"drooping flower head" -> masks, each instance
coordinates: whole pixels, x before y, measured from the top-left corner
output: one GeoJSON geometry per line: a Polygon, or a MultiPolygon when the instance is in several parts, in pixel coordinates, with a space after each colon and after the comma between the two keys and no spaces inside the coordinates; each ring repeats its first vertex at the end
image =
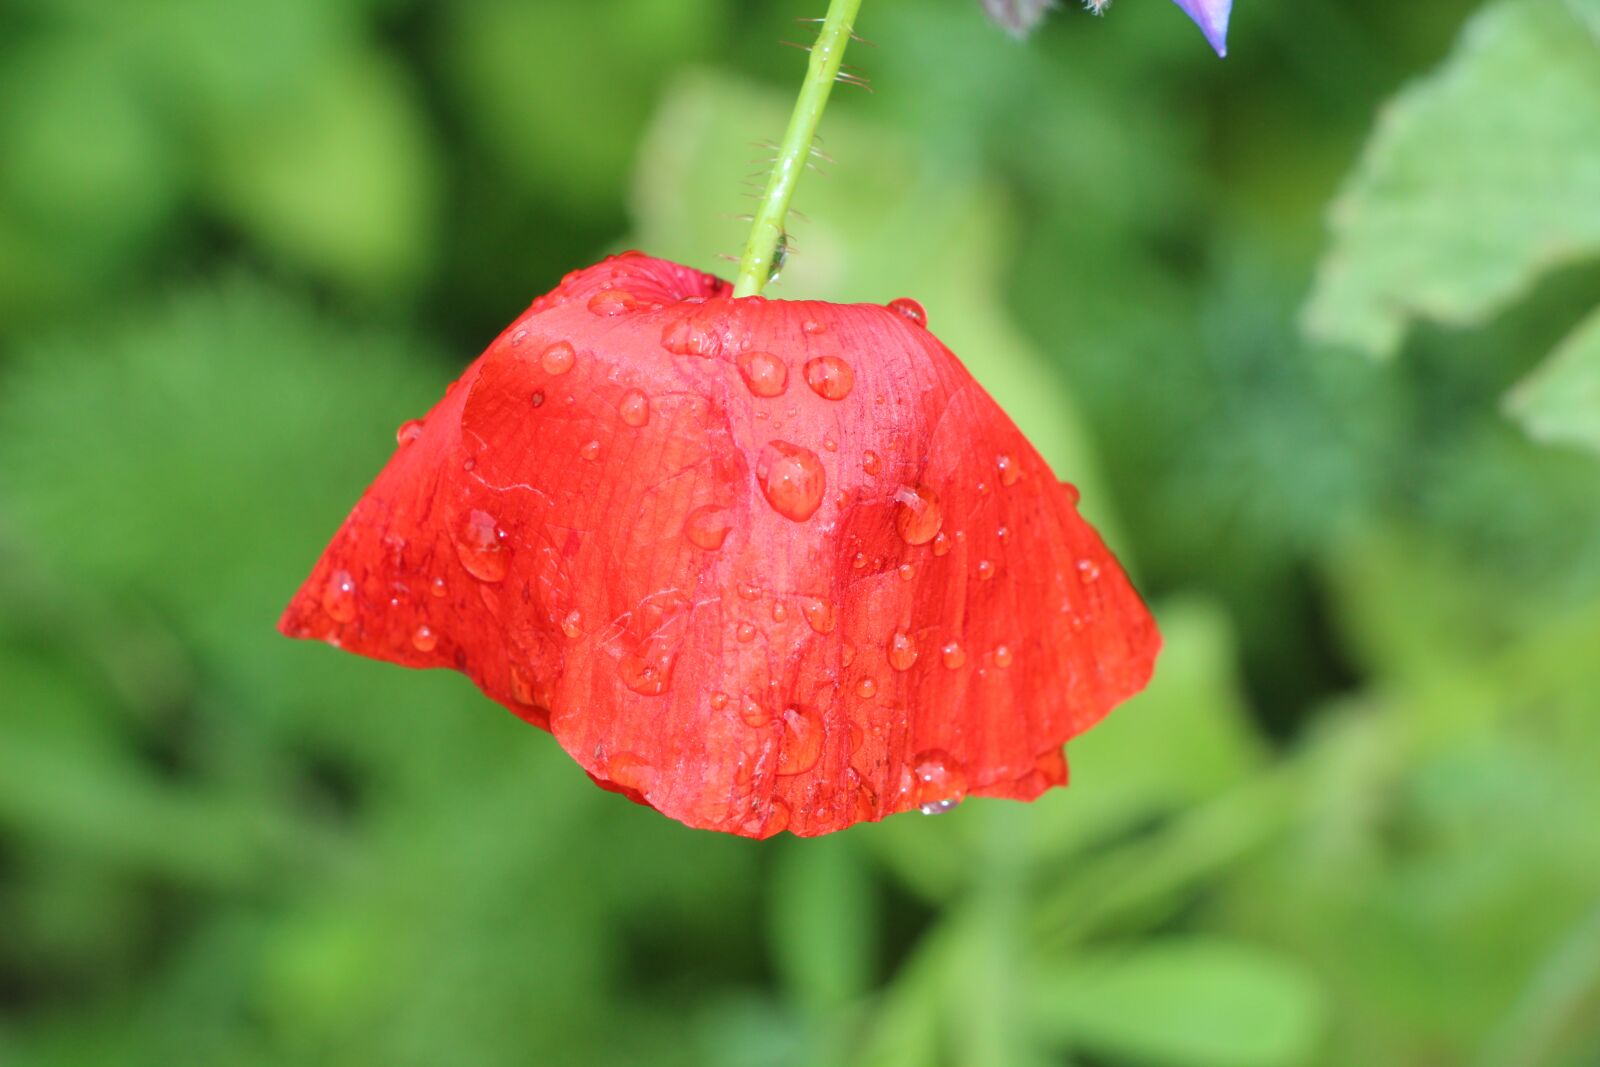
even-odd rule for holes
{"type": "MultiPolygon", "coordinates": [[[[1056,0],[980,0],[981,6],[994,21],[1016,36],[1024,36],[1037,26],[1056,5],[1056,0]]],[[[1219,56],[1226,56],[1226,38],[1232,0],[1174,0],[1198,25],[1219,56]]],[[[1110,4],[1110,0],[1085,0],[1086,6],[1095,13],[1102,13],[1110,4]]]]}
{"type": "Polygon", "coordinates": [[[1147,683],[1160,639],[1118,563],[1076,509],[1077,500],[953,355],[933,337],[917,304],[853,305],[731,297],[727,283],[685,267],[630,253],[574,274],[528,309],[451,387],[425,419],[400,427],[398,450],[352,512],[283,616],[282,631],[412,667],[453,667],[523,718],[546,729],[597,782],[690,825],[761,838],[785,829],[812,836],[909,809],[941,810],[970,795],[1029,799],[1067,780],[1061,746],[1147,683]]]}

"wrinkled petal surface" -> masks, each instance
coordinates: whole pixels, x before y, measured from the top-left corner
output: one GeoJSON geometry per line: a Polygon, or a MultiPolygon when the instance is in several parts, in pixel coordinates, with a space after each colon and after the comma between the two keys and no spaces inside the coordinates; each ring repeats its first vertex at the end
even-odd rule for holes
{"type": "Polygon", "coordinates": [[[453,384],[425,420],[400,427],[398,450],[348,518],[281,620],[282,631],[410,667],[453,667],[523,718],[548,730],[597,782],[690,825],[763,838],[781,830],[813,836],[908,809],[940,810],[971,794],[1028,799],[1067,780],[1062,745],[1147,683],[1160,642],[1148,612],[1064,485],[906,300],[886,306],[731,298],[727,283],[687,268],[630,253],[574,274],[529,309],[453,384]]]}
{"type": "Polygon", "coordinates": [[[1174,0],[1202,30],[1207,40],[1219,56],[1226,56],[1226,40],[1231,10],[1231,0],[1174,0]]]}

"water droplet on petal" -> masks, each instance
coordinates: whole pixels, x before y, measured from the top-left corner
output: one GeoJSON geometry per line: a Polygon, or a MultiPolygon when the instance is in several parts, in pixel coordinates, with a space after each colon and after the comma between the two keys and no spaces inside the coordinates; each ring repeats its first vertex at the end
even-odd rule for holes
{"type": "Polygon", "coordinates": [[[870,450],[864,453],[862,461],[862,467],[864,472],[869,475],[875,475],[881,470],[881,458],[877,453],[870,450]]]}
{"type": "Polygon", "coordinates": [[[901,564],[898,568],[898,574],[902,581],[910,582],[915,579],[916,573],[916,567],[911,563],[901,564]]]}
{"type": "Polygon", "coordinates": [[[898,298],[888,303],[888,309],[892,311],[918,326],[926,328],[927,322],[926,312],[920,303],[910,298],[898,298]]]}
{"type": "Polygon", "coordinates": [[[953,641],[944,645],[941,650],[942,661],[947,668],[958,669],[966,663],[966,654],[959,643],[953,641]]]}
{"type": "Polygon", "coordinates": [[[552,375],[563,375],[571,370],[576,360],[576,354],[572,345],[564,340],[553,343],[544,350],[540,358],[541,365],[546,372],[552,375]]]}
{"type": "Polygon", "coordinates": [[[505,579],[509,566],[509,551],[504,544],[506,533],[500,529],[494,516],[482,510],[472,509],[462,515],[453,531],[458,558],[467,572],[484,582],[496,583],[505,579]]]}
{"type": "Polygon", "coordinates": [[[750,583],[740,583],[737,588],[738,595],[743,599],[752,601],[760,598],[761,592],[758,586],[750,583]]]}
{"type": "Polygon", "coordinates": [[[787,606],[781,601],[775,601],[771,610],[771,615],[774,622],[781,623],[787,620],[787,606]]]}
{"type": "Polygon", "coordinates": [[[901,506],[896,516],[896,526],[900,536],[909,545],[921,545],[933,540],[940,531],[943,519],[943,511],[938,497],[931,489],[920,486],[914,488],[902,487],[895,495],[895,499],[901,506]]]}
{"type": "Polygon", "coordinates": [[[1081,582],[1085,584],[1090,584],[1096,581],[1100,575],[1100,568],[1093,560],[1086,558],[1077,562],[1076,566],[1081,582]]]}
{"type": "Polygon", "coordinates": [[[902,632],[896,632],[890,642],[888,652],[888,660],[891,667],[898,671],[908,670],[916,661],[919,654],[912,639],[906,634],[902,632]]]}
{"type": "Polygon", "coordinates": [[[640,695],[654,697],[664,694],[670,686],[672,674],[676,659],[673,642],[665,635],[655,634],[645,640],[632,652],[622,657],[619,663],[619,673],[625,685],[640,695]]]}
{"type": "MultiPolygon", "coordinates": [[[[856,655],[856,649],[854,645],[846,641],[841,648],[841,665],[847,668],[853,663],[856,655]]],[[[873,691],[875,691],[876,682],[872,683],[873,691]]]]}
{"type": "Polygon", "coordinates": [[[580,457],[586,461],[593,461],[597,459],[601,450],[601,446],[599,440],[591,440],[580,447],[580,457]]]}
{"type": "Polygon", "coordinates": [[[646,793],[653,784],[657,775],[656,769],[640,756],[628,753],[617,753],[608,760],[605,767],[605,777],[616,785],[640,794],[646,793]]]}
{"type": "Polygon", "coordinates": [[[337,570],[330,575],[322,597],[322,605],[325,612],[336,622],[345,623],[352,621],[356,615],[356,585],[350,574],[344,570],[337,570]]]}
{"type": "Polygon", "coordinates": [[[1001,484],[1006,487],[1014,485],[1022,476],[1021,469],[1013,458],[1005,453],[997,457],[997,466],[1001,484]]]}
{"type": "Polygon", "coordinates": [[[804,521],[810,518],[821,505],[826,485],[826,476],[820,459],[810,450],[787,442],[774,440],[765,447],[757,462],[757,477],[766,498],[775,511],[793,521],[804,521]]]}
{"type": "Polygon", "coordinates": [[[619,405],[619,414],[623,422],[630,427],[638,428],[646,425],[650,417],[650,401],[640,390],[629,390],[624,394],[619,405]]]}
{"type": "Polygon", "coordinates": [[[752,624],[748,623],[740,623],[736,629],[736,638],[741,643],[748,643],[754,640],[757,633],[756,627],[752,624]]]}
{"type": "Polygon", "coordinates": [[[772,721],[772,717],[755,697],[747,694],[741,702],[740,711],[741,720],[747,725],[754,728],[758,728],[766,725],[772,721]]]}
{"type": "Polygon", "coordinates": [[[413,419],[403,423],[397,428],[396,435],[397,445],[403,446],[411,443],[418,439],[423,433],[424,425],[423,420],[413,419]]]}
{"type": "Polygon", "coordinates": [[[709,701],[711,708],[719,711],[724,709],[727,705],[729,699],[727,694],[720,691],[716,691],[711,694],[709,701]]]}
{"type": "Polygon", "coordinates": [[[985,559],[979,561],[976,566],[976,574],[979,579],[985,581],[991,580],[995,576],[996,570],[995,564],[989,560],[985,559]]]}
{"type": "Polygon", "coordinates": [[[918,754],[902,772],[900,791],[910,803],[928,814],[942,813],[956,806],[966,795],[968,787],[967,777],[961,765],[944,750],[932,749],[918,754]]]}
{"type": "Polygon", "coordinates": [[[536,391],[532,394],[531,401],[531,405],[535,408],[541,408],[545,402],[546,398],[545,391],[541,389],[536,391]]]}
{"type": "Polygon", "coordinates": [[[566,614],[561,623],[561,629],[568,638],[578,638],[582,633],[582,614],[580,610],[574,609],[566,614]]]}
{"type": "Polygon", "coordinates": [[[444,598],[448,593],[448,587],[444,577],[435,577],[430,584],[430,594],[436,598],[444,598]]]}
{"type": "Polygon", "coordinates": [[[1002,543],[1008,542],[1011,536],[1011,532],[1008,526],[1002,526],[997,529],[996,535],[997,539],[1002,543]]]}
{"type": "Polygon", "coordinates": [[[863,699],[870,699],[876,695],[878,686],[876,680],[870,677],[864,677],[857,683],[856,690],[857,695],[863,699]]]}
{"type": "Polygon", "coordinates": [[[993,660],[996,666],[1002,668],[1007,668],[1012,664],[1014,657],[1013,652],[1009,646],[1004,644],[996,646],[993,655],[993,660]]]}
{"type": "Polygon", "coordinates": [[[786,364],[776,355],[763,351],[750,351],[742,354],[738,359],[738,369],[749,391],[756,396],[766,398],[776,397],[784,393],[787,387],[788,373],[786,364]]]}
{"type": "Polygon", "coordinates": [[[837,441],[830,437],[825,437],[823,441],[824,449],[830,452],[834,452],[837,451],[838,445],[837,441]]]}
{"type": "Polygon", "coordinates": [[[813,709],[790,707],[783,712],[784,731],[779,751],[776,772],[780,777],[804,773],[816,765],[822,753],[824,737],[824,727],[820,714],[813,709]]]}
{"type": "Polygon", "coordinates": [[[940,532],[934,539],[932,543],[932,552],[934,556],[939,557],[947,555],[951,549],[951,540],[947,534],[940,532]]]}
{"type": "Polygon", "coordinates": [[[836,401],[845,399],[854,387],[854,372],[850,364],[841,358],[829,355],[812,359],[805,364],[804,373],[806,382],[815,393],[825,399],[836,401]]]}
{"type": "Polygon", "coordinates": [[[630,291],[619,289],[602,290],[591,298],[587,306],[590,312],[603,317],[615,317],[632,311],[651,310],[656,306],[641,300],[630,291]]]}
{"type": "Polygon", "coordinates": [[[802,323],[802,329],[805,334],[814,336],[822,334],[827,331],[827,326],[819,321],[808,319],[802,323]]]}
{"type": "Polygon", "coordinates": [[[806,601],[803,607],[803,613],[807,622],[815,633],[824,635],[833,631],[837,623],[836,613],[832,604],[819,598],[813,598],[806,601]]]}
{"type": "Polygon", "coordinates": [[[525,328],[520,328],[511,335],[509,342],[509,346],[513,348],[519,347],[525,342],[529,331],[525,328]]]}
{"type": "Polygon", "coordinates": [[[428,653],[435,649],[438,643],[438,636],[428,625],[422,625],[417,628],[412,637],[412,645],[419,652],[428,653]]]}
{"type": "Polygon", "coordinates": [[[731,529],[731,523],[726,512],[713,505],[707,505],[696,509],[689,515],[684,528],[685,537],[695,546],[707,551],[716,551],[722,547],[731,529]]]}

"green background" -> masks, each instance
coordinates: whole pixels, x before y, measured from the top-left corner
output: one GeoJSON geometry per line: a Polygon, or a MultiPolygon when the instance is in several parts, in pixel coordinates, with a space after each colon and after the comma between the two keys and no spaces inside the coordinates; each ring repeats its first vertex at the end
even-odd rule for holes
{"type": "Polygon", "coordinates": [[[452,675],[412,673],[278,637],[276,615],[411,418],[533,297],[604,252],[634,245],[711,270],[740,248],[743,182],[780,131],[805,58],[793,49],[822,0],[5,0],[0,5],[0,1063],[47,1067],[163,1064],[1262,1067],[1309,1065],[1580,1067],[1600,1063],[1600,146],[1600,4],[1595,0],[1241,0],[1225,62],[1167,0],[1119,0],[1102,19],[1064,8],[1024,45],[985,23],[972,0],[867,0],[851,62],[876,89],[841,88],[822,128],[831,162],[801,183],[794,260],[772,295],[882,300],[908,294],[1034,438],[1137,576],[1168,638],[1154,685],[1069,749],[1074,785],[1029,805],[977,800],[938,820],[909,815],[813,841],[752,842],[688,830],[594,787],[555,746],[452,675]]]}

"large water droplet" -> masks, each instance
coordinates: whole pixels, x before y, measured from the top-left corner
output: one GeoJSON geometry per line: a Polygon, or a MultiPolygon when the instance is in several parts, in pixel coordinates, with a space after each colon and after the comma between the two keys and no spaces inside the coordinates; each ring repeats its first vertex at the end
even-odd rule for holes
{"type": "Polygon", "coordinates": [[[779,751],[776,775],[787,776],[804,773],[816,765],[823,751],[824,727],[820,714],[815,709],[790,707],[783,712],[784,731],[779,751]]]}
{"type": "Polygon", "coordinates": [[[691,512],[686,521],[684,532],[687,539],[697,547],[707,551],[716,551],[722,547],[731,529],[731,521],[725,511],[713,505],[706,505],[691,512]]]}
{"type": "Polygon", "coordinates": [[[741,701],[739,712],[742,721],[747,725],[753,728],[758,728],[767,725],[772,721],[772,717],[766,709],[754,695],[746,694],[741,701]]]}
{"type": "Polygon", "coordinates": [[[697,312],[690,316],[671,323],[663,330],[662,345],[667,351],[677,355],[709,356],[721,346],[721,340],[699,316],[703,313],[697,312]]]}
{"type": "Polygon", "coordinates": [[[715,691],[710,695],[709,702],[711,709],[720,711],[726,708],[729,699],[727,693],[720,691],[715,691]]]}
{"type": "Polygon", "coordinates": [[[425,425],[422,420],[412,419],[403,423],[397,428],[396,435],[397,445],[402,446],[409,444],[421,437],[425,425]]]}
{"type": "Polygon", "coordinates": [[[854,387],[854,372],[850,364],[841,358],[830,355],[813,358],[805,364],[804,373],[807,384],[817,395],[832,401],[844,400],[854,387]]]}
{"type": "Polygon", "coordinates": [[[572,609],[562,618],[561,627],[564,634],[569,638],[574,639],[582,635],[582,612],[577,609],[572,609]]]}
{"type": "Polygon", "coordinates": [[[655,305],[640,300],[635,294],[623,289],[602,290],[591,298],[587,306],[590,312],[603,317],[615,317],[629,312],[653,309],[655,305]]]}
{"type": "Polygon", "coordinates": [[[428,625],[422,625],[417,628],[412,637],[412,645],[418,651],[424,653],[432,652],[438,645],[438,635],[428,625]]]}
{"type": "Polygon", "coordinates": [[[625,685],[640,695],[654,697],[664,694],[670,686],[675,659],[675,643],[665,635],[657,634],[645,639],[633,652],[622,657],[619,663],[619,673],[625,685]]]}
{"type": "Polygon", "coordinates": [[[619,415],[623,422],[630,427],[639,428],[647,424],[650,417],[650,405],[648,397],[640,390],[629,390],[623,396],[619,405],[619,415]]]}
{"type": "Polygon", "coordinates": [[[324,611],[336,622],[345,623],[352,621],[356,614],[356,585],[350,574],[344,570],[336,570],[330,575],[321,600],[324,611]]]}
{"type": "Polygon", "coordinates": [[[487,512],[473,508],[462,515],[455,525],[455,545],[460,562],[469,573],[481,581],[495,583],[505,579],[509,566],[509,550],[505,545],[506,533],[498,527],[497,520],[487,512]]]}
{"type": "Polygon", "coordinates": [[[916,576],[916,567],[912,564],[906,563],[900,565],[897,570],[898,574],[902,581],[909,582],[914,580],[916,576]]]}
{"type": "Polygon", "coordinates": [[[938,497],[932,490],[922,486],[914,488],[902,487],[895,495],[895,499],[901,506],[896,516],[896,528],[902,539],[909,545],[921,545],[932,541],[940,531],[943,519],[943,511],[938,497]]]}
{"type": "Polygon", "coordinates": [[[964,665],[967,657],[965,651],[958,642],[952,641],[945,644],[941,650],[942,661],[948,669],[958,669],[964,665]]]}
{"type": "Polygon", "coordinates": [[[939,557],[945,556],[950,552],[952,545],[951,539],[947,534],[940,532],[933,540],[931,550],[934,556],[939,557]]]}
{"type": "Polygon", "coordinates": [[[754,640],[757,634],[757,629],[753,624],[747,623],[742,623],[737,626],[735,635],[737,640],[741,643],[748,643],[754,640]]]}
{"type": "Polygon", "coordinates": [[[820,459],[811,450],[783,441],[773,440],[765,447],[758,460],[756,473],[764,495],[773,509],[786,518],[796,522],[808,520],[821,505],[826,485],[826,476],[820,459]]]}
{"type": "Polygon", "coordinates": [[[544,350],[540,358],[541,365],[546,372],[552,375],[564,375],[572,369],[576,360],[576,354],[572,345],[564,340],[553,343],[544,350]]]}
{"type": "Polygon", "coordinates": [[[888,309],[901,316],[919,327],[926,327],[927,323],[926,312],[920,303],[910,298],[898,298],[888,303],[888,309]]]}
{"type": "Polygon", "coordinates": [[[903,632],[896,632],[891,639],[888,650],[888,660],[891,667],[898,671],[908,670],[916,661],[919,654],[911,637],[903,632]]]}
{"type": "Polygon", "coordinates": [[[1000,481],[1003,486],[1009,487],[1015,484],[1022,476],[1022,471],[1014,459],[1009,454],[1002,454],[997,457],[997,465],[1000,481]]]}
{"type": "Polygon", "coordinates": [[[976,568],[976,574],[979,579],[985,581],[991,580],[995,576],[996,570],[995,564],[989,560],[986,559],[978,561],[976,568]]]}
{"type": "Polygon", "coordinates": [[[901,792],[911,804],[915,805],[926,814],[942,813],[956,806],[966,796],[968,782],[962,766],[944,750],[933,749],[918,753],[902,773],[901,792]]]}
{"type": "Polygon", "coordinates": [[[788,373],[786,364],[776,355],[763,351],[748,351],[738,357],[738,369],[749,391],[758,397],[771,398],[783,394],[787,389],[788,373]]]}
{"type": "Polygon", "coordinates": [[[870,677],[864,677],[857,683],[856,690],[857,695],[863,699],[871,699],[876,695],[878,687],[876,680],[870,677]]]}
{"type": "Polygon", "coordinates": [[[815,633],[824,635],[833,631],[837,623],[836,613],[832,604],[819,598],[810,598],[803,604],[803,614],[808,624],[815,633]]]}
{"type": "Polygon", "coordinates": [[[448,593],[448,586],[446,580],[442,577],[435,577],[430,584],[430,594],[436,598],[444,598],[448,593]]]}

